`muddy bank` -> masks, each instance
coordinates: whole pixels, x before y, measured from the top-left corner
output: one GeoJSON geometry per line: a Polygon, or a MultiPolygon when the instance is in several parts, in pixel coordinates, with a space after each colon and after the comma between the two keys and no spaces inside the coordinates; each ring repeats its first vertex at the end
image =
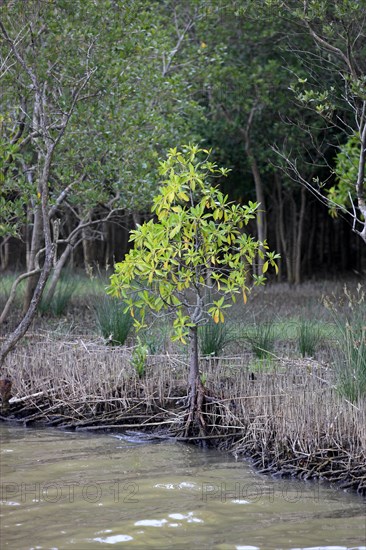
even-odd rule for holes
{"type": "Polygon", "coordinates": [[[280,360],[272,362],[270,370],[253,374],[248,371],[246,357],[233,357],[202,359],[201,369],[205,376],[206,399],[203,409],[207,436],[198,438],[193,429],[188,438],[182,437],[187,416],[186,401],[186,384],[187,366],[183,356],[149,356],[145,377],[139,378],[131,365],[129,350],[124,348],[108,348],[76,339],[70,342],[53,341],[29,343],[18,348],[8,359],[6,374],[12,379],[13,395],[8,413],[1,412],[2,420],[80,430],[146,430],[154,437],[174,437],[194,443],[208,445],[232,453],[237,457],[250,457],[257,468],[264,473],[299,477],[305,479],[325,479],[366,496],[366,402],[353,404],[341,398],[334,387],[331,368],[311,360],[302,361],[280,360]]]}

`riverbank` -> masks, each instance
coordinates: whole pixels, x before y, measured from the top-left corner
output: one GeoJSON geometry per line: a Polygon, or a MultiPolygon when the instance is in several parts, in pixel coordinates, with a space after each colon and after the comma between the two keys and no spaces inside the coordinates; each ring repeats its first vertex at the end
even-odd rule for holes
{"type": "Polygon", "coordinates": [[[131,362],[131,350],[125,347],[113,348],[75,338],[69,341],[32,337],[9,356],[6,372],[12,379],[14,391],[9,413],[0,418],[26,425],[39,424],[77,430],[146,430],[154,437],[173,437],[194,443],[208,445],[233,454],[239,459],[250,457],[257,468],[263,473],[336,482],[341,488],[354,490],[366,497],[366,399],[355,404],[341,397],[335,388],[332,369],[326,364],[312,359],[272,358],[270,363],[263,362],[254,374],[248,367],[250,360],[245,354],[239,356],[201,359],[201,369],[207,397],[203,410],[206,427],[206,437],[182,437],[186,418],[186,386],[187,368],[185,357],[181,355],[149,355],[147,361],[145,375],[139,378],[131,362]]]}

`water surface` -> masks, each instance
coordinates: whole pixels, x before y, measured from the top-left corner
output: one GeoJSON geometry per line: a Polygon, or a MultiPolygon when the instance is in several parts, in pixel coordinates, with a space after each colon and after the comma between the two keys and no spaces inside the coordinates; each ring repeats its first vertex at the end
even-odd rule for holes
{"type": "Polygon", "coordinates": [[[71,433],[48,429],[39,430],[0,425],[1,449],[1,483],[0,548],[13,550],[50,549],[62,550],[72,548],[79,550],[117,547],[124,548],[187,548],[227,550],[317,549],[326,550],[366,549],[365,499],[322,484],[283,480],[260,475],[246,462],[236,460],[226,454],[173,442],[161,441],[152,443],[137,434],[122,435],[71,433]]]}

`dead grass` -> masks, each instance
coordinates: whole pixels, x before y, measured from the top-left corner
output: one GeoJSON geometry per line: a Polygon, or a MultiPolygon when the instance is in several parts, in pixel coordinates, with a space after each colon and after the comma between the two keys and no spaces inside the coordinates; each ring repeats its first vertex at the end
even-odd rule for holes
{"type": "MultiPolygon", "coordinates": [[[[206,380],[206,400],[204,411],[207,430],[207,442],[238,455],[250,455],[262,471],[329,479],[366,494],[366,398],[354,404],[339,396],[334,385],[333,370],[326,365],[310,359],[298,360],[272,358],[270,370],[257,371],[253,376],[249,369],[249,356],[201,359],[201,368],[206,380]]],[[[154,355],[148,357],[145,377],[139,378],[131,363],[131,350],[125,347],[111,348],[79,338],[68,341],[34,338],[19,347],[7,358],[6,373],[12,378],[15,391],[10,414],[25,424],[40,421],[48,425],[79,429],[116,429],[133,428],[153,430],[157,437],[164,428],[164,436],[180,436],[186,416],[185,404],[187,367],[184,355],[154,355]]],[[[193,435],[190,440],[202,443],[203,439],[193,435]]]]}

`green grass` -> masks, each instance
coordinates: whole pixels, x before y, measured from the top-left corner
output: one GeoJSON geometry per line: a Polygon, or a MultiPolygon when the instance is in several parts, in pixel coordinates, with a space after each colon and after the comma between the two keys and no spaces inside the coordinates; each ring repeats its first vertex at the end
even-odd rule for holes
{"type": "MultiPolygon", "coordinates": [[[[15,280],[19,274],[17,273],[11,274],[8,273],[0,275],[0,303],[3,307],[9,296],[12,286],[15,280]]],[[[14,304],[20,307],[24,292],[26,281],[24,280],[19,283],[19,284],[16,290],[16,294],[14,304]]]]}
{"type": "Polygon", "coordinates": [[[321,331],[319,324],[311,320],[307,319],[301,319],[298,325],[297,338],[298,347],[302,357],[310,356],[314,356],[316,351],[322,340],[322,336],[321,331]]]}
{"type": "Polygon", "coordinates": [[[350,326],[346,324],[341,332],[338,340],[338,344],[333,351],[333,356],[337,377],[337,386],[340,393],[352,402],[357,402],[360,397],[366,395],[366,327],[359,325],[350,326]]]}
{"type": "Polygon", "coordinates": [[[47,285],[38,308],[42,314],[50,314],[56,317],[63,315],[71,302],[72,297],[77,290],[79,285],[79,280],[71,275],[65,275],[59,280],[54,294],[50,300],[46,300],[47,290],[47,285]]]}
{"type": "Polygon", "coordinates": [[[108,344],[115,345],[124,345],[132,327],[133,320],[129,313],[124,313],[125,305],[117,299],[105,295],[94,299],[94,309],[97,322],[100,332],[108,344]]]}
{"type": "Polygon", "coordinates": [[[201,355],[206,356],[219,356],[227,345],[235,339],[232,326],[227,323],[216,323],[211,319],[204,325],[199,327],[198,331],[199,347],[201,355]]]}
{"type": "Polygon", "coordinates": [[[256,357],[261,358],[265,358],[274,350],[275,336],[273,324],[269,322],[264,323],[256,323],[246,330],[244,334],[244,338],[249,342],[252,351],[256,357]]]}
{"type": "Polygon", "coordinates": [[[147,359],[148,353],[148,347],[141,341],[140,337],[137,337],[137,343],[133,350],[131,358],[131,363],[135,370],[139,378],[143,378],[146,372],[147,359]]]}
{"type": "Polygon", "coordinates": [[[109,283],[109,279],[104,276],[91,277],[93,278],[88,277],[83,274],[79,274],[78,279],[81,283],[75,296],[78,299],[82,300],[91,296],[104,296],[106,292],[106,288],[109,283]]]}
{"type": "MultiPolygon", "coordinates": [[[[88,277],[82,272],[67,272],[63,273],[59,282],[65,286],[68,281],[72,280],[77,284],[72,294],[73,301],[82,300],[91,296],[100,295],[104,295],[106,286],[108,285],[108,278],[103,276],[93,277],[92,278],[88,277]]],[[[10,293],[13,283],[20,273],[6,273],[0,275],[0,299],[4,304],[10,293]]],[[[21,281],[16,290],[16,304],[20,306],[23,297],[27,281],[27,279],[21,281]]]]}

